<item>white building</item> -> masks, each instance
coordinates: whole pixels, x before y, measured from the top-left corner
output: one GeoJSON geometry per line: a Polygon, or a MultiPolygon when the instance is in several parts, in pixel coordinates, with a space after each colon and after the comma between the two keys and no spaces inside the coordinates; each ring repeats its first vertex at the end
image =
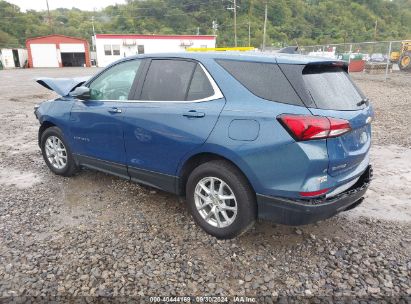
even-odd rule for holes
{"type": "Polygon", "coordinates": [[[15,68],[24,67],[25,63],[26,63],[28,58],[27,51],[26,49],[18,48],[4,48],[0,49],[0,60],[4,68],[15,68]]]}
{"type": "Polygon", "coordinates": [[[336,47],[330,47],[326,49],[322,48],[317,50],[318,51],[313,51],[308,53],[309,56],[322,57],[328,58],[331,59],[336,59],[336,47]]]}
{"type": "Polygon", "coordinates": [[[216,42],[216,36],[212,35],[144,35],[124,34],[96,34],[94,40],[96,48],[97,64],[100,68],[106,66],[112,62],[124,57],[140,54],[171,52],[185,52],[187,48],[193,47],[196,48],[215,48],[216,42]]]}

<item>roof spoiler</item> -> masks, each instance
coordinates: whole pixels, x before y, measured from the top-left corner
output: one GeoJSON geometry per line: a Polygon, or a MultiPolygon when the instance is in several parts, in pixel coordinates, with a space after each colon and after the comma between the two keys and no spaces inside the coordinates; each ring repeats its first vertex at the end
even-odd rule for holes
{"type": "Polygon", "coordinates": [[[299,47],[297,46],[288,46],[290,47],[285,47],[279,50],[278,53],[293,54],[297,54],[299,53],[298,50],[299,47]]]}
{"type": "Polygon", "coordinates": [[[348,63],[344,61],[338,60],[332,60],[330,61],[326,60],[328,61],[318,62],[311,62],[307,64],[306,63],[306,68],[315,67],[322,67],[320,66],[329,67],[333,67],[340,68],[348,72],[348,63]]]}

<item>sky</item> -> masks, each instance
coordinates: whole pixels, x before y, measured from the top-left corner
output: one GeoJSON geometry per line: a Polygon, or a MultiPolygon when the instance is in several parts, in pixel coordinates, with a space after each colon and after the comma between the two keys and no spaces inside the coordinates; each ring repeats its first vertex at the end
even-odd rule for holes
{"type": "MultiPolygon", "coordinates": [[[[98,10],[110,5],[121,4],[125,3],[125,0],[48,0],[50,10],[58,8],[69,8],[75,7],[82,10],[87,10],[91,11],[95,9],[98,10]]],[[[5,0],[8,2],[19,6],[22,11],[25,11],[29,9],[40,11],[47,9],[46,0],[5,0]]]]}

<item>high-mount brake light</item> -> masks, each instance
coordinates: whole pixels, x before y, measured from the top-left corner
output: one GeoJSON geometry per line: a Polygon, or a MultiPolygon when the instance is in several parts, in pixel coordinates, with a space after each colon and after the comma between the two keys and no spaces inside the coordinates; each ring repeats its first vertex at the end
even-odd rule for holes
{"type": "Polygon", "coordinates": [[[348,121],[346,120],[328,117],[308,115],[301,115],[283,114],[276,117],[279,121],[293,137],[295,139],[298,141],[302,141],[318,139],[322,139],[334,137],[342,135],[350,131],[351,127],[348,121]]]}

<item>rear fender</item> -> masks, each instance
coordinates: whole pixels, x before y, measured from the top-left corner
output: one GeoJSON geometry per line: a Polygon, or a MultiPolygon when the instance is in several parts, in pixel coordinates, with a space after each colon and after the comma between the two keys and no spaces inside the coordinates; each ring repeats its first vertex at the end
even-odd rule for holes
{"type": "Polygon", "coordinates": [[[251,183],[256,180],[256,176],[246,162],[243,161],[240,155],[237,154],[233,151],[228,149],[223,146],[209,143],[206,143],[199,148],[192,151],[184,157],[184,158],[180,163],[177,170],[177,176],[182,176],[184,166],[189,159],[199,154],[209,153],[228,160],[238,167],[248,180],[253,188],[255,189],[256,184],[251,183]]]}

